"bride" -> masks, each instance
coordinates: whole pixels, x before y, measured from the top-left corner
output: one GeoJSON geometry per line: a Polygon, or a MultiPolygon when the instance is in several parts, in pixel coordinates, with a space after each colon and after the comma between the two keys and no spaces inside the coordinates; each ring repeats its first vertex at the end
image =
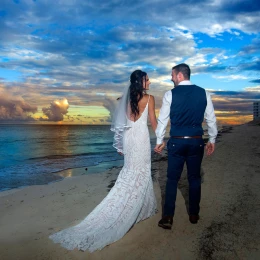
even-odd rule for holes
{"type": "Polygon", "coordinates": [[[155,106],[154,97],[145,93],[149,88],[150,82],[147,74],[140,70],[136,70],[131,74],[129,87],[125,88],[123,95],[120,99],[114,118],[111,130],[115,132],[113,145],[119,153],[124,155],[124,165],[118,176],[116,183],[109,193],[97,207],[79,224],[61,231],[50,236],[55,243],[59,243],[64,247],[70,250],[77,248],[84,251],[87,250],[91,252],[101,249],[123,237],[135,223],[148,218],[155,214],[156,210],[156,202],[151,175],[151,154],[150,139],[147,124],[147,118],[149,117],[153,130],[155,131],[157,124],[155,113],[155,106]]]}

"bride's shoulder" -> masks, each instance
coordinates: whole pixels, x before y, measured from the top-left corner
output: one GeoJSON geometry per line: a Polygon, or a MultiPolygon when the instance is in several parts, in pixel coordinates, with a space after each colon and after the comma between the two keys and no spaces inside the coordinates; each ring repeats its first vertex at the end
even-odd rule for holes
{"type": "Polygon", "coordinates": [[[149,100],[150,103],[150,100],[154,100],[154,96],[149,94],[145,94],[144,93],[143,100],[146,104],[149,100]]]}
{"type": "Polygon", "coordinates": [[[146,94],[148,99],[151,99],[149,100],[154,99],[154,96],[149,94],[146,94]]]}
{"type": "Polygon", "coordinates": [[[154,98],[154,96],[149,94],[144,94],[144,96],[146,99],[153,98],[154,98]]]}
{"type": "Polygon", "coordinates": [[[154,96],[152,95],[146,94],[147,96],[147,100],[146,98],[147,102],[147,103],[152,104],[156,103],[155,102],[154,96]]]}

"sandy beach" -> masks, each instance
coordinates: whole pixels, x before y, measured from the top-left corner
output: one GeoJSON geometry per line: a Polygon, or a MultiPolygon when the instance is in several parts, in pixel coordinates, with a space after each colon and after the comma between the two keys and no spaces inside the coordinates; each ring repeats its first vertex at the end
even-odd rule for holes
{"type": "Polygon", "coordinates": [[[152,171],[155,191],[158,203],[158,212],[155,216],[136,225],[119,241],[106,247],[102,250],[92,253],[75,250],[69,251],[52,242],[48,237],[51,234],[80,222],[106,195],[113,184],[121,168],[115,167],[104,172],[67,178],[61,181],[45,185],[32,186],[0,193],[0,260],[36,260],[47,259],[51,260],[84,259],[96,260],[149,259],[167,260],[174,259],[200,260],[223,259],[240,259],[253,260],[260,259],[260,228],[259,224],[260,212],[260,125],[251,123],[243,125],[225,128],[220,132],[214,155],[210,157],[204,156],[202,167],[203,181],[200,220],[197,225],[190,224],[186,210],[187,198],[187,184],[186,171],[184,170],[179,186],[173,227],[171,231],[158,228],[157,223],[161,216],[161,207],[164,196],[164,190],[166,181],[167,153],[162,156],[158,155],[153,155],[152,171]]]}

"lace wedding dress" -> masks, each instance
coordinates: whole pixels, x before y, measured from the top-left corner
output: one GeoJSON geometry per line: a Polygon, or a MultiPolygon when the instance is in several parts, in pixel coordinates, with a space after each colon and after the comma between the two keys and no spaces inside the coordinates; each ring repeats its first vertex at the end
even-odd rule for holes
{"type": "Polygon", "coordinates": [[[117,181],[109,193],[103,200],[80,224],[61,231],[50,236],[55,243],[59,243],[64,247],[70,250],[76,248],[83,251],[87,250],[91,252],[104,247],[118,240],[124,236],[134,224],[155,214],[156,210],[156,202],[151,175],[151,150],[149,133],[147,125],[148,109],[148,102],[140,118],[135,122],[128,119],[131,127],[127,131],[124,138],[124,146],[126,150],[124,157],[124,165],[118,176],[117,181]]]}

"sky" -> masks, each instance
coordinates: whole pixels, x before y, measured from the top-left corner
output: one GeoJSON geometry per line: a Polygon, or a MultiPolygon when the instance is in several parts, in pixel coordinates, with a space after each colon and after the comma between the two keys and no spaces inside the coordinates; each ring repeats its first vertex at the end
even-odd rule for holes
{"type": "Polygon", "coordinates": [[[130,74],[137,68],[147,72],[151,82],[149,93],[155,97],[157,115],[158,115],[164,93],[174,87],[171,81],[171,68],[179,63],[187,63],[191,69],[191,82],[211,92],[218,124],[241,124],[252,120],[253,101],[260,101],[260,1],[222,0],[170,0],[126,0],[96,1],[68,0],[0,0],[0,123],[77,124],[109,124],[118,98],[129,83],[130,74]]]}

